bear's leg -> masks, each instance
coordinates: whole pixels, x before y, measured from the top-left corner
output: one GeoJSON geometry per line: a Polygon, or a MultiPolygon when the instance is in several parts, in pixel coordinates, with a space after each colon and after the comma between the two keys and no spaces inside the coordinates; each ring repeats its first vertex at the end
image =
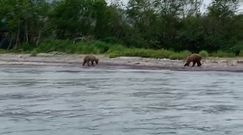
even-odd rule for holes
{"type": "Polygon", "coordinates": [[[90,61],[86,62],[88,63],[88,66],[90,66],[90,61]]]}
{"type": "Polygon", "coordinates": [[[91,63],[92,66],[94,66],[94,60],[92,60],[91,63]]]}
{"type": "Polygon", "coordinates": [[[201,67],[199,66],[201,66],[201,62],[199,60],[197,63],[197,66],[201,67]]]}
{"type": "Polygon", "coordinates": [[[186,62],[184,66],[189,66],[190,64],[190,62],[186,62]]]}
{"type": "Polygon", "coordinates": [[[192,67],[194,67],[196,63],[194,60],[193,63],[192,67]]]}
{"type": "Polygon", "coordinates": [[[84,67],[86,63],[87,63],[84,59],[83,64],[84,67]]]}

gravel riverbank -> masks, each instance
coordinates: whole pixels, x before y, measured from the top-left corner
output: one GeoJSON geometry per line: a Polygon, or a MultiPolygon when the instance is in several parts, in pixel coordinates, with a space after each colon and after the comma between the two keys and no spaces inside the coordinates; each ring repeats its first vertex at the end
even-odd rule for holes
{"type": "MultiPolygon", "coordinates": [[[[158,70],[163,69],[167,70],[190,71],[222,71],[239,72],[243,72],[243,58],[207,58],[202,61],[203,65],[200,67],[184,67],[184,60],[155,59],[151,58],[129,57],[124,57],[110,58],[104,55],[96,55],[100,61],[99,65],[91,68],[120,68],[143,69],[154,69],[158,70]]],[[[84,68],[89,68],[82,66],[83,57],[86,55],[81,55],[71,54],[73,55],[65,54],[44,54],[39,54],[34,57],[27,54],[0,54],[0,65],[20,65],[43,66],[68,66],[84,68]]]]}

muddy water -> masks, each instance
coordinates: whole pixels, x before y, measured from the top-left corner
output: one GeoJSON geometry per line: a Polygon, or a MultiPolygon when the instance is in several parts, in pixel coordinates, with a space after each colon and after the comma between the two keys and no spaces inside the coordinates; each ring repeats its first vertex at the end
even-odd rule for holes
{"type": "Polygon", "coordinates": [[[0,67],[0,134],[3,135],[101,135],[153,135],[157,134],[170,135],[222,135],[226,134],[235,135],[243,134],[243,73],[215,72],[183,72],[173,71],[121,69],[88,69],[53,67],[0,67]]]}

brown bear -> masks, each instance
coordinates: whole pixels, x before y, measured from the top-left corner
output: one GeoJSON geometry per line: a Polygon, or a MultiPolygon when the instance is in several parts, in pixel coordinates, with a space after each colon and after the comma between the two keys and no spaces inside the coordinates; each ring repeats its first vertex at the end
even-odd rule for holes
{"type": "Polygon", "coordinates": [[[90,63],[93,67],[95,64],[97,65],[99,61],[99,59],[92,55],[88,55],[84,57],[83,61],[83,65],[84,67],[86,63],[87,66],[90,66],[90,63]]]}
{"type": "Polygon", "coordinates": [[[197,66],[201,66],[202,65],[201,62],[202,57],[198,54],[191,54],[191,55],[187,57],[186,62],[184,66],[189,66],[191,62],[193,63],[192,67],[194,67],[197,62],[197,66]]]}

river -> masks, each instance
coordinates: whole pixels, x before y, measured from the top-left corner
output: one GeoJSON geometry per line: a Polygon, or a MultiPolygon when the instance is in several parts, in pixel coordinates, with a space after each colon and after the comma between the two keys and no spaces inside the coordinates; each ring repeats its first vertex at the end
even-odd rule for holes
{"type": "Polygon", "coordinates": [[[168,135],[243,135],[243,73],[219,72],[192,72],[178,71],[156,70],[116,69],[107,69],[64,67],[51,67],[3,66],[0,70],[0,135],[155,135],[159,134],[168,135]]]}

